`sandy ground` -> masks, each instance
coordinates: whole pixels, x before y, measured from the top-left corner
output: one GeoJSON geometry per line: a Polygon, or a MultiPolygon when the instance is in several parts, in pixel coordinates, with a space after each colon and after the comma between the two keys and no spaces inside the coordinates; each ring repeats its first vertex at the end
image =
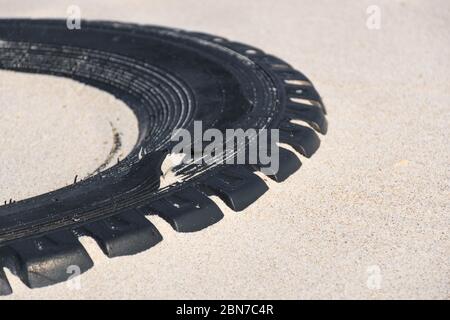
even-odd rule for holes
{"type": "MultiPolygon", "coordinates": [[[[303,168],[280,186],[268,180],[271,189],[244,213],[236,214],[220,204],[226,214],[224,220],[204,231],[193,234],[177,234],[159,218],[150,217],[165,238],[161,244],[144,253],[129,257],[107,259],[92,241],[83,240],[96,263],[95,267],[79,278],[80,287],[63,284],[31,291],[8,273],[15,293],[7,299],[188,298],[280,298],[284,299],[335,298],[450,298],[450,165],[450,3],[446,0],[298,1],[193,1],[189,0],[109,1],[94,5],[92,1],[8,1],[0,0],[1,17],[65,17],[68,4],[79,4],[84,18],[129,21],[170,26],[216,34],[257,46],[284,59],[307,74],[313,81],[326,102],[329,112],[330,130],[317,154],[310,160],[304,160],[303,168]],[[368,30],[366,8],[374,3],[381,8],[381,30],[368,30]]],[[[1,196],[19,198],[50,190],[70,182],[74,174],[86,174],[102,163],[110,150],[112,142],[111,123],[121,132],[125,153],[136,139],[136,123],[128,108],[93,88],[84,88],[76,95],[77,83],[44,77],[34,82],[32,76],[1,72],[0,118],[1,146],[1,196]],[[30,149],[25,148],[38,132],[45,138],[30,149]],[[19,88],[21,95],[4,94],[3,88],[19,88]],[[80,105],[80,101],[87,101],[82,110],[72,108],[80,105]],[[29,111],[43,121],[33,121],[29,111]],[[102,115],[106,107],[110,114],[102,115]]]]}
{"type": "Polygon", "coordinates": [[[43,75],[29,74],[0,70],[0,101],[1,109],[0,116],[1,144],[5,146],[0,154],[0,175],[1,179],[0,190],[0,201],[12,199],[18,201],[72,184],[76,175],[78,181],[88,176],[117,163],[117,159],[123,159],[131,150],[137,140],[137,120],[131,110],[123,103],[108,93],[72,80],[43,75]]]}

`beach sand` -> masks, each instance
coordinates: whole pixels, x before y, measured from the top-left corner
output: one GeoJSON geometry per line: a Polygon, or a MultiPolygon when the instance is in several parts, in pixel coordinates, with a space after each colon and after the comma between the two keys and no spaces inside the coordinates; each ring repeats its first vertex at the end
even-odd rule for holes
{"type": "MultiPolygon", "coordinates": [[[[212,299],[313,299],[450,298],[450,136],[450,2],[445,0],[309,1],[195,1],[191,0],[111,1],[95,4],[91,1],[0,1],[0,17],[66,17],[66,9],[71,3],[80,6],[83,18],[115,20],[167,26],[215,34],[256,46],[285,60],[303,72],[311,79],[322,96],[328,109],[329,131],[317,153],[310,159],[302,159],[303,167],[281,185],[267,179],[270,190],[243,213],[234,213],[218,201],[226,216],[222,221],[203,231],[191,234],[176,233],[159,217],[149,217],[164,236],[164,241],[150,250],[133,256],[107,259],[92,239],[82,239],[96,266],[78,278],[80,287],[64,283],[41,289],[30,290],[7,271],[14,294],[0,299],[162,299],[189,298],[212,299]],[[366,28],[367,8],[374,3],[381,9],[381,27],[378,31],[366,28]]],[[[72,182],[74,175],[85,176],[104,162],[113,146],[114,128],[121,135],[123,156],[131,149],[137,137],[136,119],[128,108],[105,93],[69,80],[0,71],[0,128],[1,136],[0,199],[20,199],[58,188],[72,182]]]]}

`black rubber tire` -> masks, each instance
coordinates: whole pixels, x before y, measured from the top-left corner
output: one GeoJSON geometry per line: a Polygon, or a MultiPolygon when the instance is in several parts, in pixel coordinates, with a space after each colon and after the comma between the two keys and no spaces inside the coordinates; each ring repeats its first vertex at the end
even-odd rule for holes
{"type": "MultiPolygon", "coordinates": [[[[326,112],[320,96],[308,79],[285,62],[258,49],[214,36],[159,27],[109,22],[83,22],[81,30],[68,30],[64,20],[23,20],[0,20],[0,69],[47,74],[71,78],[109,92],[126,103],[135,113],[139,122],[139,139],[131,154],[117,165],[88,179],[50,193],[0,207],[0,266],[7,267],[31,288],[46,286],[68,279],[67,266],[77,265],[83,273],[94,264],[76,237],[86,235],[95,239],[107,256],[112,257],[132,254],[148,249],[162,240],[162,236],[145,215],[158,214],[180,232],[191,232],[200,230],[219,221],[223,216],[222,212],[208,196],[217,195],[235,211],[243,210],[267,190],[266,183],[252,172],[261,168],[257,165],[218,165],[202,167],[186,167],[183,181],[160,189],[161,163],[172,144],[169,138],[175,128],[192,129],[193,120],[202,120],[204,128],[243,128],[280,128],[280,142],[289,144],[304,156],[309,157],[319,148],[320,141],[315,131],[324,134],[327,130],[326,112]],[[300,120],[309,125],[296,125],[290,120],[300,120]]],[[[288,149],[280,148],[280,171],[268,176],[280,183],[298,169],[301,163],[298,157],[288,149]]],[[[11,293],[11,288],[0,267],[0,295],[11,293]]]]}

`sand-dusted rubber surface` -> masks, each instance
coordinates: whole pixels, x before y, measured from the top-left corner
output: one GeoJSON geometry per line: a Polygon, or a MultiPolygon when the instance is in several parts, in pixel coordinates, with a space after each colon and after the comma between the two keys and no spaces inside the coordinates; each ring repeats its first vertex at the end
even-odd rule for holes
{"type": "MultiPolygon", "coordinates": [[[[303,167],[285,183],[277,184],[267,180],[270,189],[262,198],[239,215],[221,205],[226,219],[198,234],[177,234],[164,222],[155,217],[150,218],[166,239],[161,244],[136,256],[107,259],[93,241],[87,248],[97,266],[80,277],[80,290],[65,283],[43,289],[29,290],[17,278],[9,277],[15,293],[7,299],[32,298],[293,298],[450,298],[450,220],[449,189],[450,55],[450,4],[446,1],[376,1],[382,11],[381,30],[368,30],[366,9],[372,1],[285,1],[278,3],[271,1],[151,1],[147,3],[113,1],[100,5],[78,0],[84,18],[116,20],[163,25],[207,32],[254,45],[282,58],[309,76],[321,94],[328,108],[329,131],[316,155],[310,160],[303,159],[303,167]]],[[[71,182],[73,172],[87,173],[103,162],[112,144],[110,121],[119,116],[125,145],[132,146],[136,136],[136,122],[131,112],[114,100],[107,105],[107,94],[90,88],[84,92],[93,101],[106,99],[105,103],[85,108],[85,113],[72,111],[68,100],[67,112],[52,113],[50,107],[61,108],[57,86],[66,87],[61,83],[55,84],[55,95],[46,101],[43,94],[53,88],[40,89],[32,76],[1,72],[1,82],[18,89],[22,83],[35,83],[36,89],[28,86],[25,96],[0,98],[1,110],[0,133],[14,129],[27,138],[44,130],[56,138],[59,132],[66,142],[54,141],[58,154],[46,156],[49,147],[40,142],[33,151],[24,151],[22,142],[2,142],[0,190],[15,190],[18,198],[49,190],[71,182]],[[22,113],[32,106],[41,111],[36,116],[67,122],[67,126],[31,122],[15,117],[9,122],[3,119],[22,113]],[[61,165],[60,159],[66,159],[56,174],[43,172],[61,165]],[[28,162],[35,153],[35,161],[22,164],[24,153],[28,162]],[[104,107],[111,111],[110,118],[104,116],[104,107]],[[66,133],[69,125],[75,126],[71,134],[66,133]]],[[[0,1],[1,17],[64,17],[70,1],[22,1],[18,3],[0,1]]],[[[75,99],[88,99],[81,94],[75,99]]]]}

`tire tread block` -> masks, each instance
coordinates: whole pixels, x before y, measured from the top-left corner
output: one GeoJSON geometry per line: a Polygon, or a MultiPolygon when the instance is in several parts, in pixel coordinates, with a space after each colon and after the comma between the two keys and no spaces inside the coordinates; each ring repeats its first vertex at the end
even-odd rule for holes
{"type": "MultiPolygon", "coordinates": [[[[301,167],[302,164],[300,160],[294,153],[287,149],[279,147],[279,167],[277,171],[272,173],[264,172],[268,177],[275,181],[279,183],[284,181],[301,167]]],[[[254,168],[259,171],[261,171],[261,166],[256,165],[254,168]]]]}
{"type": "Polygon", "coordinates": [[[315,130],[322,134],[326,134],[328,129],[328,123],[323,112],[320,107],[316,106],[310,106],[298,104],[288,104],[286,110],[286,115],[291,119],[296,119],[304,121],[311,125],[315,130]]]}
{"type": "Polygon", "coordinates": [[[228,167],[207,178],[203,181],[201,183],[222,199],[229,207],[235,211],[242,211],[264,194],[269,189],[261,178],[256,175],[250,170],[244,166],[231,166],[233,167],[228,167]]]}
{"type": "Polygon", "coordinates": [[[100,247],[109,258],[121,256],[137,254],[150,248],[162,241],[162,237],[156,227],[141,214],[133,209],[130,209],[120,214],[83,226],[83,230],[89,235],[96,240],[100,247]]]}
{"type": "Polygon", "coordinates": [[[321,104],[322,102],[321,98],[319,94],[314,87],[310,85],[306,85],[298,86],[286,85],[286,90],[289,96],[302,98],[303,99],[312,100],[317,102],[321,104]]]}
{"type": "Polygon", "coordinates": [[[201,230],[214,224],[221,220],[224,216],[218,206],[202,192],[193,187],[188,187],[178,191],[176,194],[170,195],[155,201],[146,206],[142,207],[141,210],[148,212],[156,213],[170,224],[177,232],[195,232],[201,230]]]}
{"type": "Polygon", "coordinates": [[[53,233],[37,238],[23,240],[10,245],[10,249],[14,252],[15,270],[12,271],[29,287],[32,288],[43,287],[67,280],[72,275],[68,270],[69,266],[77,266],[81,274],[93,266],[93,262],[84,248],[72,232],[67,230],[53,233]]]}
{"type": "Polygon", "coordinates": [[[306,157],[309,158],[316,152],[320,145],[320,140],[318,136],[313,129],[306,127],[289,123],[283,124],[280,128],[280,142],[289,144],[290,145],[299,152],[306,157]]]}
{"type": "Polygon", "coordinates": [[[12,289],[7,278],[5,273],[2,267],[0,265],[0,296],[3,296],[8,295],[12,293],[12,289]]]}

